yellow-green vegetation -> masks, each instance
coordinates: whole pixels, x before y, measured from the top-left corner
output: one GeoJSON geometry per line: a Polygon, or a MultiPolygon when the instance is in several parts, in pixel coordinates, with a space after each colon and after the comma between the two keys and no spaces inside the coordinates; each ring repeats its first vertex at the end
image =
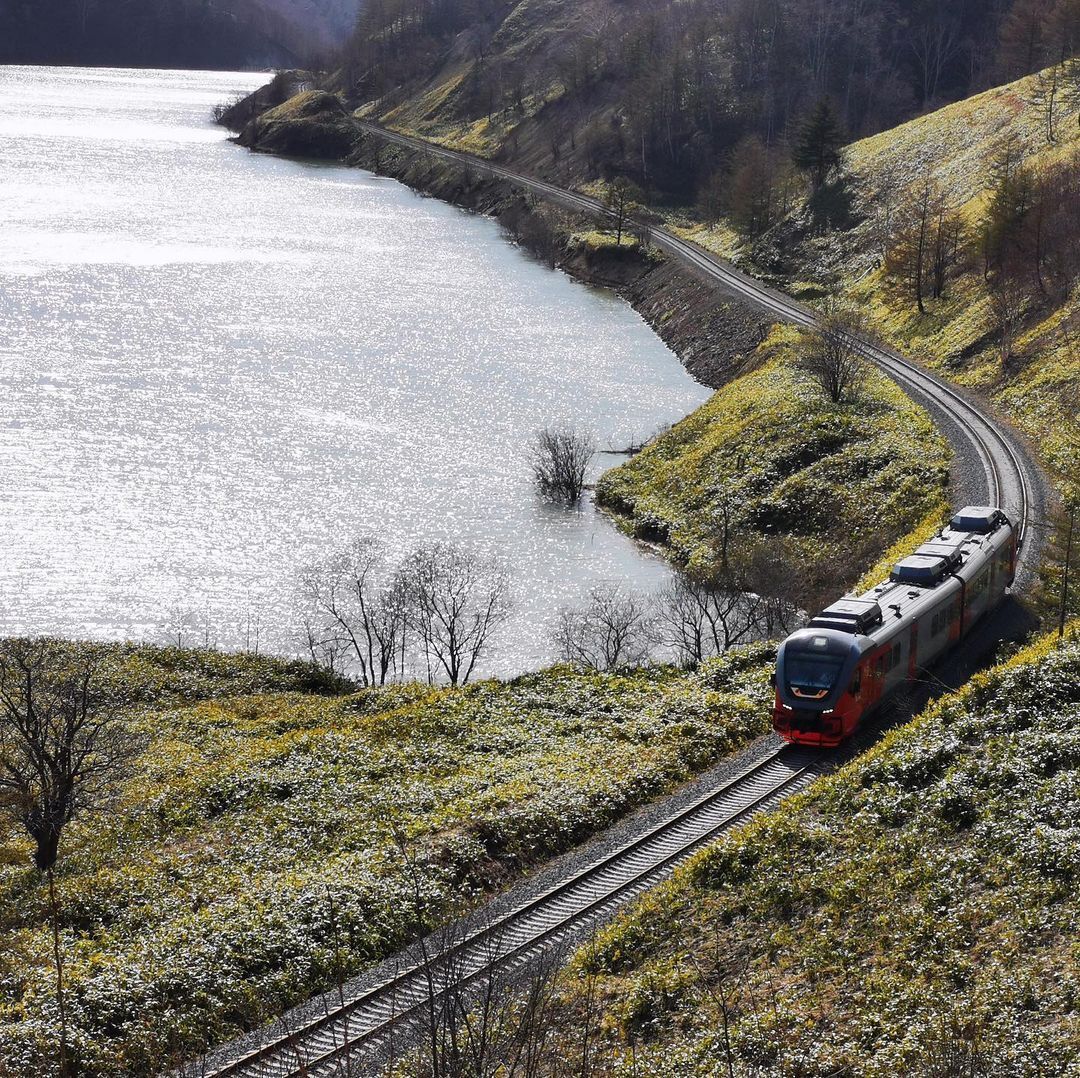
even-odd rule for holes
{"type": "MultiPolygon", "coordinates": [[[[559,669],[457,690],[408,685],[346,695],[317,695],[329,686],[309,667],[240,657],[147,649],[116,649],[111,675],[134,699],[131,725],[146,746],[110,809],[68,825],[57,869],[71,1036],[81,1075],[148,1075],[202,1046],[256,1023],[384,956],[524,868],[570,846],[768,728],[768,647],[728,654],[691,675],[666,669],[602,675],[559,669]]],[[[56,1017],[43,889],[19,830],[0,830],[0,1073],[29,1077],[55,1074],[56,1017]]]]}
{"type": "Polygon", "coordinates": [[[571,244],[595,250],[602,250],[614,248],[620,246],[625,249],[636,249],[640,246],[636,237],[628,230],[623,233],[621,241],[616,232],[608,231],[591,230],[587,231],[571,233],[569,240],[571,244]]]}
{"type": "MultiPolygon", "coordinates": [[[[864,304],[880,334],[930,366],[945,368],[951,377],[992,394],[1018,426],[1036,440],[1045,462],[1061,476],[1080,476],[1080,433],[1077,426],[1080,386],[1080,288],[1061,296],[1033,294],[1022,306],[1012,360],[1003,368],[993,275],[986,275],[974,250],[942,298],[928,302],[925,314],[888,279],[884,266],[846,284],[851,294],[864,304]]],[[[847,164],[873,215],[880,216],[884,187],[891,186],[894,201],[918,185],[927,170],[948,207],[959,215],[969,242],[976,243],[986,218],[995,164],[1009,148],[1033,177],[1074,157],[1080,147],[1080,126],[1063,112],[1053,143],[1047,142],[1045,111],[1040,102],[1040,88],[1046,77],[1037,75],[987,92],[850,146],[847,164]]]]}
{"type": "MultiPolygon", "coordinates": [[[[439,80],[419,94],[380,114],[381,122],[392,129],[425,139],[439,145],[483,158],[495,157],[514,136],[514,132],[526,119],[535,115],[562,94],[562,86],[556,80],[541,92],[523,93],[513,108],[500,108],[478,118],[464,115],[457,99],[475,94],[477,73],[475,64],[464,64],[440,73],[439,80]]],[[[358,114],[372,115],[369,102],[358,114]]]]}
{"type": "MultiPolygon", "coordinates": [[[[1062,641],[1044,639],[950,695],[847,767],[707,850],[603,933],[578,959],[567,1014],[581,1013],[592,994],[606,1001],[604,1068],[633,1058],[633,1073],[655,1075],[864,1076],[981,1074],[1028,1078],[1075,1073],[1080,1035],[1080,625],[1062,641]]],[[[577,1044],[581,1033],[568,1019],[564,1035],[577,1044]]]]}
{"type": "Polygon", "coordinates": [[[622,466],[604,475],[597,489],[599,501],[627,515],[637,535],[667,543],[677,559],[695,568],[713,568],[722,554],[719,543],[727,530],[734,548],[740,540],[785,540],[788,556],[839,564],[848,584],[890,543],[931,519],[945,514],[949,452],[927,414],[884,377],[872,371],[855,403],[834,405],[794,361],[797,330],[777,327],[761,348],[762,363],[757,369],[718,391],[707,403],[622,466]]]}
{"type": "Polygon", "coordinates": [[[695,220],[684,211],[668,211],[665,215],[665,223],[672,232],[684,239],[697,244],[728,260],[735,260],[741,252],[743,240],[739,234],[727,221],[721,220],[708,224],[695,220]]]}
{"type": "MultiPolygon", "coordinates": [[[[846,182],[854,194],[855,226],[847,232],[791,239],[805,224],[779,223],[780,246],[799,251],[779,277],[786,291],[812,302],[830,287],[843,291],[866,312],[875,330],[888,342],[930,367],[995,399],[1010,420],[1032,438],[1044,462],[1063,480],[1080,475],[1080,288],[1070,284],[1063,295],[1044,280],[1042,292],[1033,273],[1024,269],[1017,296],[995,296],[995,284],[1002,276],[987,265],[983,251],[992,190],[1006,153],[1034,180],[1069,161],[1075,170],[1080,149],[1080,125],[1059,94],[1053,143],[1047,140],[1046,87],[1051,74],[1042,73],[990,90],[850,145],[845,152],[846,182]],[[929,179],[930,236],[941,209],[960,224],[960,243],[942,297],[927,297],[921,313],[906,282],[900,280],[886,258],[903,226],[905,203],[917,202],[929,179]],[[1010,357],[1003,363],[1000,305],[1014,305],[1010,357]],[[796,279],[812,271],[817,283],[808,286],[796,279]]],[[[725,257],[755,257],[758,242],[738,245],[727,222],[711,227],[687,225],[683,233],[725,257]]]]}

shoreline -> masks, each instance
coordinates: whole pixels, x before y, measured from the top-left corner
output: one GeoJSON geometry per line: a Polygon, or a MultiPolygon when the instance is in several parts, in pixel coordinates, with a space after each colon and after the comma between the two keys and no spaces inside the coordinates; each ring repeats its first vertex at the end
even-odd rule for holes
{"type": "MultiPolygon", "coordinates": [[[[524,191],[511,181],[404,146],[356,122],[335,96],[317,91],[274,104],[308,73],[283,73],[218,116],[218,124],[234,132],[231,141],[253,153],[336,163],[400,182],[414,192],[495,220],[511,241],[550,267],[585,285],[607,289],[629,304],[696,382],[714,392],[756,369],[761,363],[760,345],[765,341],[776,321],[734,295],[725,294],[639,236],[617,246],[613,238],[600,235],[595,215],[560,207],[524,191]],[[297,114],[280,121],[273,118],[292,111],[295,101],[305,102],[297,114]]],[[[593,495],[592,505],[612,526],[643,548],[642,553],[677,567],[681,561],[670,545],[640,534],[624,505],[593,495]]]]}
{"type": "MultiPolygon", "coordinates": [[[[540,181],[531,182],[493,162],[478,161],[361,120],[334,94],[312,89],[250,119],[234,141],[255,152],[335,161],[398,180],[415,191],[496,219],[513,239],[580,282],[609,287],[626,300],[669,348],[698,383],[716,391],[761,367],[763,343],[778,320],[802,325],[810,316],[788,297],[723,266],[716,270],[707,255],[684,254],[685,245],[659,229],[660,243],[650,233],[652,215],[626,221],[635,242],[625,246],[599,230],[611,231],[610,217],[596,198],[562,191],[540,181]]],[[[905,373],[912,363],[866,356],[927,413],[952,446],[953,462],[949,496],[952,501],[979,501],[963,464],[981,445],[942,399],[931,376],[912,393],[905,373]]],[[[605,500],[618,517],[626,518],[625,507],[605,500]]],[[[677,563],[682,560],[667,546],[669,558],[677,563]]]]}
{"type": "Polygon", "coordinates": [[[218,122],[235,133],[232,141],[254,152],[335,162],[398,181],[420,194],[496,220],[512,240],[550,266],[587,285],[610,289],[631,305],[698,383],[715,391],[752,369],[757,363],[754,353],[775,321],[753,307],[704,283],[695,273],[646,243],[595,242],[597,221],[590,215],[557,207],[524,192],[512,183],[395,143],[355,124],[336,97],[320,92],[305,94],[313,107],[279,121],[269,118],[283,109],[270,103],[276,99],[272,87],[292,84],[284,79],[260,88],[224,114],[218,122]]]}

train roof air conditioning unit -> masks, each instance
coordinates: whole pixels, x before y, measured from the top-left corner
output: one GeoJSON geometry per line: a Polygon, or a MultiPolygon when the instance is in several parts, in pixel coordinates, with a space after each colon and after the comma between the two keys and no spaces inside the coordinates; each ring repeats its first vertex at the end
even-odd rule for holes
{"type": "Polygon", "coordinates": [[[955,531],[989,534],[997,530],[1000,525],[1008,523],[1008,519],[1002,511],[994,507],[980,506],[967,506],[960,510],[950,521],[950,528],[955,531]]]}
{"type": "Polygon", "coordinates": [[[955,572],[962,566],[963,560],[962,545],[939,542],[929,542],[920,546],[915,552],[917,556],[928,558],[940,558],[945,560],[949,573],[955,572]]]}
{"type": "Polygon", "coordinates": [[[949,565],[945,558],[937,556],[925,556],[916,554],[903,559],[894,566],[890,578],[893,582],[924,587],[935,587],[949,574],[949,565]]]}
{"type": "Polygon", "coordinates": [[[859,635],[867,635],[876,627],[882,625],[883,619],[881,607],[876,601],[851,598],[846,598],[835,602],[810,621],[810,627],[827,628],[859,635]]]}

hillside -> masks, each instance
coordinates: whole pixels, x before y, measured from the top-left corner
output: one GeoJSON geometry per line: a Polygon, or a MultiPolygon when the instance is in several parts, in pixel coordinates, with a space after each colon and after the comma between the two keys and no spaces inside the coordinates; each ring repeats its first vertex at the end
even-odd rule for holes
{"type": "MultiPolygon", "coordinates": [[[[69,824],[57,869],[62,946],[69,993],[69,1042],[81,1075],[145,1077],[257,1023],[395,951],[420,933],[541,861],[580,842],[637,805],[659,795],[766,730],[770,649],[762,646],[732,653],[689,674],[666,668],[616,674],[587,674],[559,668],[504,682],[488,681],[457,690],[408,685],[336,696],[322,675],[303,664],[215,653],[125,647],[104,649],[112,681],[134,699],[131,734],[144,749],[110,809],[69,824]]],[[[0,823],[0,1074],[31,1078],[55,1076],[56,1013],[53,1005],[51,946],[44,889],[21,830],[0,823]]]]}
{"type": "Polygon", "coordinates": [[[908,0],[778,0],[769,4],[699,0],[482,0],[465,6],[445,0],[387,0],[369,6],[344,54],[336,88],[385,123],[570,184],[617,173],[630,176],[656,199],[689,202],[708,198],[740,140],[757,135],[782,156],[793,131],[818,100],[830,99],[843,129],[860,136],[886,128],[936,104],[966,96],[1019,66],[1024,74],[1056,48],[1060,35],[1056,10],[1070,0],[1041,5],[1032,31],[1028,0],[1004,7],[989,0],[968,0],[944,5],[908,0]]]}
{"type": "MultiPolygon", "coordinates": [[[[880,336],[922,362],[992,397],[1033,440],[1062,481],[1080,476],[1080,438],[1076,424],[1080,398],[1080,170],[1080,85],[1071,66],[1064,72],[1051,70],[986,92],[847,147],[842,183],[851,194],[850,227],[817,229],[805,204],[762,234],[735,245],[735,255],[810,298],[832,287],[843,291],[868,312],[880,336]],[[913,233],[924,218],[929,222],[923,265],[912,250],[913,233]],[[950,247],[938,259],[941,280],[935,284],[934,244],[939,233],[951,232],[950,247]],[[1048,137],[1047,88],[1058,79],[1052,142],[1048,137]],[[922,277],[921,295],[916,295],[916,274],[922,277]]],[[[732,254],[732,229],[728,227],[693,231],[698,242],[732,254]]]]}
{"type": "Polygon", "coordinates": [[[605,474],[597,488],[598,502],[627,516],[637,535],[666,545],[678,562],[700,572],[715,572],[722,557],[754,559],[755,544],[767,544],[755,555],[764,561],[757,577],[746,567],[748,588],[764,591],[780,588],[804,608],[816,609],[850,586],[889,544],[915,530],[928,517],[937,525],[947,515],[950,450],[926,414],[882,375],[873,374],[855,401],[835,404],[797,367],[798,332],[778,327],[757,351],[757,368],[720,389],[710,401],[621,466],[605,474]]]}
{"type": "MultiPolygon", "coordinates": [[[[1080,505],[1080,61],[1065,63],[974,96],[845,147],[841,169],[817,192],[804,183],[787,211],[756,217],[731,211],[743,204],[738,200],[714,223],[690,207],[666,212],[674,230],[813,304],[836,295],[867,317],[869,330],[894,347],[984,397],[1027,437],[1067,505],[1080,505]]],[[[1035,521],[1043,535],[1056,534],[1043,569],[1047,597],[1060,591],[1067,520],[1035,521]]],[[[748,169],[755,190],[768,192],[775,178],[765,162],[760,172],[748,169]]],[[[692,487],[707,479],[708,469],[693,466],[694,454],[683,454],[694,473],[681,476],[692,487]]],[[[705,527],[707,518],[688,505],[690,523],[705,527]]],[[[1080,595],[1074,587],[1068,609],[1080,615],[1080,595]]],[[[648,495],[649,484],[641,474],[636,497],[648,495]]],[[[618,482],[633,481],[631,467],[618,482]]],[[[728,182],[746,181],[737,170],[728,182]]]]}
{"type": "Polygon", "coordinates": [[[359,0],[182,0],[36,0],[32,4],[16,0],[0,0],[0,63],[224,69],[303,65],[340,47],[355,24],[359,0]]]}

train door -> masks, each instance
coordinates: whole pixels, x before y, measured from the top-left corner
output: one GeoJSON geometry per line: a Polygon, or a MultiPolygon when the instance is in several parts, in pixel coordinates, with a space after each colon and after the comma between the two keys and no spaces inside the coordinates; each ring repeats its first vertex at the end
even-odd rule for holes
{"type": "Polygon", "coordinates": [[[863,716],[874,704],[873,698],[875,687],[872,673],[873,665],[869,660],[864,660],[856,667],[849,690],[853,703],[847,714],[841,714],[844,736],[851,734],[858,726],[863,716]]]}
{"type": "Polygon", "coordinates": [[[918,634],[919,630],[918,621],[911,626],[909,641],[909,654],[908,675],[909,679],[914,679],[916,675],[918,652],[918,634]]]}

